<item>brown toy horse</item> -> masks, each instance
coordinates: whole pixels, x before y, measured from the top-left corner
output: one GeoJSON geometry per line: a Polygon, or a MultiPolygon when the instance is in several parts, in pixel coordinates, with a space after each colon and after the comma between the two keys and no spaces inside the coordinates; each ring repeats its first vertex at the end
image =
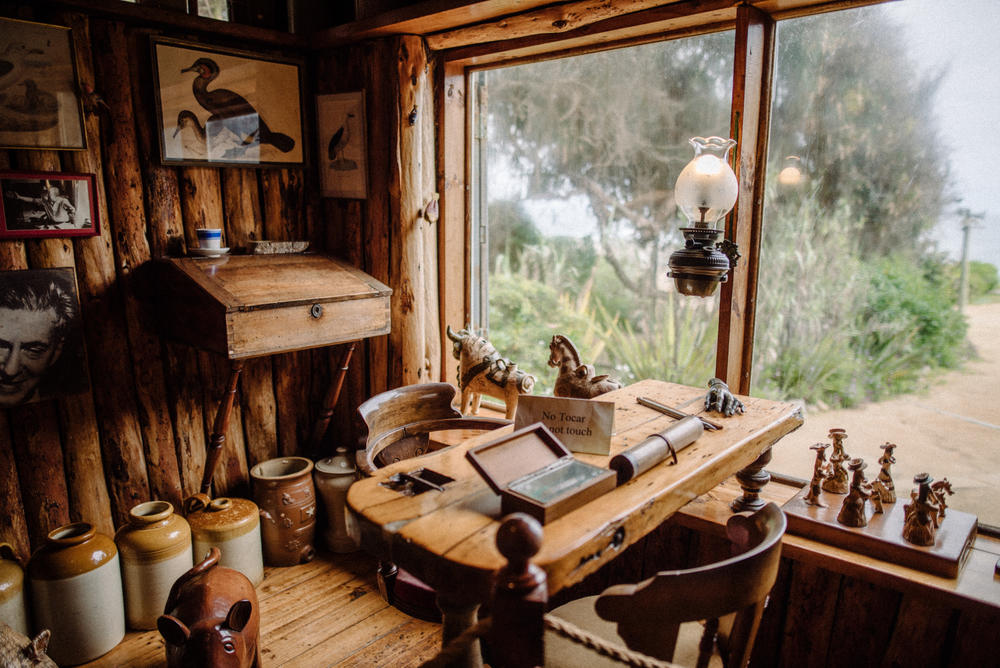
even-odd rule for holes
{"type": "Polygon", "coordinates": [[[171,668],[241,668],[258,667],[260,663],[259,628],[259,608],[255,591],[249,579],[238,571],[217,565],[220,557],[219,548],[212,547],[207,557],[176,580],[171,589],[165,608],[165,614],[158,618],[157,627],[166,642],[167,665],[171,668]]]}
{"type": "Polygon", "coordinates": [[[588,399],[623,387],[622,382],[605,374],[597,375],[593,365],[581,363],[580,357],[572,341],[564,335],[553,335],[550,344],[550,357],[547,364],[551,367],[558,368],[559,372],[553,392],[555,396],[588,399]]]}

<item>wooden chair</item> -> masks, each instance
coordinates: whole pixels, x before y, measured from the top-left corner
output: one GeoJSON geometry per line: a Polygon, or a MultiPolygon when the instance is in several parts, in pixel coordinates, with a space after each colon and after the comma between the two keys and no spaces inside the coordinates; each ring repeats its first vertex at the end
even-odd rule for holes
{"type": "Polygon", "coordinates": [[[460,411],[452,407],[457,388],[447,382],[410,385],[383,392],[362,403],[358,410],[368,430],[365,447],[357,456],[359,469],[368,475],[390,463],[417,456],[445,446],[431,440],[431,433],[453,430],[491,430],[510,424],[511,420],[477,416],[463,417],[460,411]]]}
{"type": "MultiPolygon", "coordinates": [[[[735,515],[727,522],[727,531],[735,556],[720,562],[686,570],[664,571],[638,584],[612,586],[599,595],[575,600],[550,612],[550,616],[566,621],[603,639],[660,660],[684,662],[697,655],[697,666],[707,666],[714,648],[718,648],[722,666],[743,668],[748,664],[754,641],[768,594],[775,582],[780,560],[781,540],[786,524],[782,511],[772,502],[751,516],[735,515]],[[706,620],[703,634],[697,620],[706,620]],[[723,616],[729,616],[725,624],[718,623],[723,616]]],[[[608,661],[576,643],[546,630],[545,639],[545,666],[591,667],[622,664],[608,661]]]]}

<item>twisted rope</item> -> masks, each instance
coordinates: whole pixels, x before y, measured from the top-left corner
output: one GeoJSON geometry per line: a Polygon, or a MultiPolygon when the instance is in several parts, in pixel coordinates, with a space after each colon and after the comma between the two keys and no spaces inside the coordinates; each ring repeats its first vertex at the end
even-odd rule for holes
{"type": "Polygon", "coordinates": [[[486,618],[464,631],[459,635],[449,641],[447,645],[435,656],[420,664],[420,668],[445,668],[452,664],[466,653],[471,643],[489,632],[492,625],[492,618],[486,618]]]}
{"type": "Polygon", "coordinates": [[[565,620],[547,613],[544,618],[545,627],[558,635],[583,646],[603,656],[636,668],[676,668],[676,664],[655,659],[641,653],[626,649],[611,643],[565,620]]]}

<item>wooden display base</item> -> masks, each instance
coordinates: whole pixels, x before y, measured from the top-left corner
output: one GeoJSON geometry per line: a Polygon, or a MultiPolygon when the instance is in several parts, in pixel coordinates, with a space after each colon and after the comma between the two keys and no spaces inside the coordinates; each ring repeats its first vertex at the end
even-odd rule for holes
{"type": "Polygon", "coordinates": [[[945,517],[937,531],[935,545],[926,547],[913,545],[902,538],[904,518],[903,506],[909,501],[908,496],[900,497],[892,504],[884,504],[885,513],[874,514],[869,503],[866,508],[868,526],[858,528],[842,525],[836,519],[846,495],[823,492],[822,499],[829,507],[822,507],[806,504],[804,498],[808,492],[808,485],[783,505],[787,520],[787,528],[789,532],[873,557],[945,577],[956,578],[966,557],[977,530],[977,516],[947,508],[945,517]]]}

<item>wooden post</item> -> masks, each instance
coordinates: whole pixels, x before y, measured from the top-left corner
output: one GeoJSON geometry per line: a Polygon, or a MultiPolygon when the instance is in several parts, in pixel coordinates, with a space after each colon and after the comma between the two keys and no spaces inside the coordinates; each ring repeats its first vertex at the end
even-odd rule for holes
{"type": "Polygon", "coordinates": [[[421,183],[422,217],[424,221],[424,232],[423,247],[424,251],[425,285],[423,301],[425,333],[423,337],[424,344],[423,374],[421,379],[425,382],[437,381],[441,374],[441,353],[444,328],[440,324],[438,269],[439,197],[437,192],[435,134],[436,116],[434,112],[436,95],[433,84],[435,80],[433,67],[430,63],[425,74],[421,105],[427,111],[420,116],[421,128],[421,183]]]}
{"type": "Polygon", "coordinates": [[[397,66],[396,77],[396,163],[393,167],[393,181],[390,185],[390,200],[391,217],[399,234],[391,249],[390,285],[393,289],[391,345],[391,378],[404,385],[426,381],[424,372],[425,362],[425,258],[424,254],[425,222],[421,214],[423,206],[422,169],[422,117],[433,113],[432,109],[425,108],[423,90],[427,83],[427,61],[422,38],[415,36],[403,36],[394,39],[397,66]]]}
{"type": "Polygon", "coordinates": [[[496,539],[497,548],[509,563],[497,573],[492,614],[493,620],[490,635],[490,644],[496,654],[496,664],[509,668],[530,668],[544,665],[544,617],[547,600],[546,573],[529,561],[541,548],[543,535],[541,526],[534,518],[522,513],[516,513],[507,517],[498,528],[496,539]]]}
{"type": "Polygon", "coordinates": [[[31,548],[20,487],[17,466],[15,461],[13,439],[8,421],[8,411],[0,409],[0,542],[7,542],[11,544],[22,563],[26,562],[31,553],[31,548]]]}

